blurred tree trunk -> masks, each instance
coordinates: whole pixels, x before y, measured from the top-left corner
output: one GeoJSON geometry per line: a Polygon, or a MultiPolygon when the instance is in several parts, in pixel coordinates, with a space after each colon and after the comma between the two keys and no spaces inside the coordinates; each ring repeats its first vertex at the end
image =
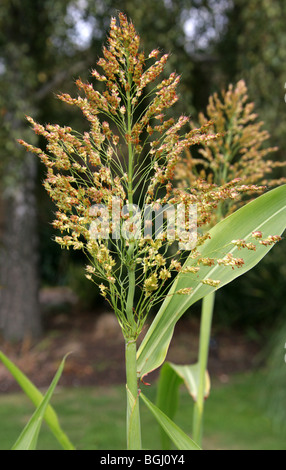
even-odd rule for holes
{"type": "Polygon", "coordinates": [[[37,227],[36,203],[34,191],[35,187],[36,160],[28,153],[21,163],[17,162],[17,168],[21,173],[21,178],[4,199],[4,223],[3,242],[1,253],[0,277],[1,281],[0,302],[0,323],[5,339],[22,340],[25,336],[37,336],[42,332],[38,295],[38,290],[37,227]]]}
{"type": "Polygon", "coordinates": [[[21,60],[25,60],[16,44],[9,47],[10,57],[9,67],[6,71],[7,76],[4,88],[1,137],[1,160],[5,163],[1,171],[3,218],[0,251],[0,328],[5,339],[12,340],[23,340],[26,336],[34,337],[39,336],[42,330],[38,296],[38,253],[37,206],[35,192],[37,161],[33,156],[25,152],[17,142],[17,138],[27,135],[27,128],[24,115],[32,109],[32,102],[29,84],[21,67],[21,60]]]}
{"type": "Polygon", "coordinates": [[[1,194],[3,206],[3,220],[0,247],[0,328],[5,339],[21,340],[28,336],[35,337],[42,333],[42,324],[38,296],[38,290],[40,281],[38,257],[38,239],[36,187],[37,160],[34,155],[27,154],[17,142],[18,137],[35,143],[26,123],[24,114],[29,114],[36,118],[43,114],[44,100],[51,89],[48,85],[60,71],[66,70],[65,60],[66,56],[65,48],[58,45],[65,42],[68,50],[67,35],[67,26],[63,20],[70,0],[21,0],[1,0],[0,5],[0,83],[1,90],[0,101],[0,115],[3,119],[0,128],[0,146],[1,194]]]}

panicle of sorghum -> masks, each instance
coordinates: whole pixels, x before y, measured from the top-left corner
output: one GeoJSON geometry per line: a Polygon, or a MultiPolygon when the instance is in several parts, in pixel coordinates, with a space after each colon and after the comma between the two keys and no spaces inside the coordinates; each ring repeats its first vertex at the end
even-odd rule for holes
{"type": "MultiPolygon", "coordinates": [[[[20,140],[27,150],[38,155],[47,170],[44,186],[57,207],[56,216],[53,225],[58,232],[54,240],[66,249],[83,250],[89,260],[86,269],[87,278],[99,284],[101,294],[109,301],[115,312],[126,338],[134,337],[140,332],[150,308],[161,301],[167,290],[174,274],[181,273],[191,275],[196,279],[201,267],[213,265],[217,260],[203,258],[198,250],[208,237],[207,232],[199,231],[196,248],[193,244],[190,256],[193,265],[187,267],[182,265],[180,243],[185,241],[187,231],[193,228],[194,222],[183,216],[186,230],[170,229],[167,218],[163,218],[162,229],[158,237],[153,230],[145,236],[144,229],[156,226],[156,213],[160,215],[160,208],[165,205],[177,209],[182,203],[186,211],[194,204],[198,210],[196,224],[199,228],[210,224],[214,212],[221,201],[234,200],[240,192],[247,191],[247,185],[238,187],[235,180],[221,186],[200,177],[187,189],[177,186],[175,178],[176,168],[182,156],[191,146],[199,144],[211,149],[219,136],[212,123],[204,121],[199,129],[183,130],[189,122],[188,116],[181,116],[177,121],[166,116],[166,111],[178,100],[177,89],[180,78],[175,72],[160,81],[159,77],[164,70],[169,55],[161,55],[156,48],[147,57],[140,49],[140,40],[133,25],[121,12],[118,21],[112,17],[107,45],[103,49],[103,57],[96,62],[103,72],[92,70],[92,78],[101,82],[101,92],[97,91],[92,83],[86,83],[79,79],[75,82],[80,93],[74,99],[68,94],[61,94],[57,97],[66,104],[79,108],[89,123],[89,130],[81,134],[68,127],[48,124],[44,126],[35,122],[31,117],[27,118],[36,133],[44,138],[47,144],[44,150],[20,140]],[[143,210],[147,205],[152,215],[143,227],[137,207],[143,210]],[[139,291],[136,302],[130,288],[130,278],[139,291]],[[130,308],[131,294],[133,303],[130,308]]],[[[238,266],[238,260],[228,257],[220,263],[238,266]]],[[[200,282],[217,287],[219,281],[207,279],[200,282]]],[[[180,294],[190,294],[190,289],[183,289],[180,294]]]]}
{"type": "Polygon", "coordinates": [[[286,162],[274,161],[268,158],[269,154],[275,152],[278,148],[266,146],[269,138],[269,133],[263,129],[263,122],[257,120],[258,116],[254,111],[254,103],[248,102],[247,88],[244,81],[240,80],[235,86],[230,85],[226,91],[222,91],[221,97],[216,93],[209,98],[206,114],[199,113],[199,122],[201,126],[208,125],[212,122],[210,129],[212,133],[217,133],[219,137],[207,143],[203,142],[199,149],[199,157],[194,157],[190,151],[186,153],[178,168],[177,178],[184,180],[186,185],[195,182],[200,177],[223,188],[228,183],[236,180],[237,200],[229,201],[219,205],[213,223],[227,215],[248,199],[252,195],[261,193],[267,187],[275,186],[285,182],[286,178],[271,178],[274,169],[285,166],[286,162]]]}

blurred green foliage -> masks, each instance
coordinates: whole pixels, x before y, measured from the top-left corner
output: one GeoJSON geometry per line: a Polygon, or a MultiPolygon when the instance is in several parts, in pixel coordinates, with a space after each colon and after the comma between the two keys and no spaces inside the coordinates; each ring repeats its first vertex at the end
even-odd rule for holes
{"type": "Polygon", "coordinates": [[[286,142],[285,123],[285,102],[284,98],[286,77],[286,33],[285,29],[286,7],[285,1],[281,0],[270,1],[266,0],[254,0],[250,2],[246,0],[233,0],[233,7],[229,9],[227,26],[224,34],[220,39],[217,45],[217,52],[221,58],[221,69],[223,73],[223,79],[226,84],[234,79],[242,78],[246,81],[251,100],[254,100],[258,111],[272,137],[272,142],[280,147],[280,158],[285,159],[285,146],[286,142]]]}

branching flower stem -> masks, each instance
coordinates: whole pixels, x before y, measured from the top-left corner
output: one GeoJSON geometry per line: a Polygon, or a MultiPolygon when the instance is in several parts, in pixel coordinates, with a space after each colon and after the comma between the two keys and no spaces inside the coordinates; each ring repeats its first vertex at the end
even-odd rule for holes
{"type": "MultiPolygon", "coordinates": [[[[134,334],[136,335],[136,323],[133,312],[134,305],[135,285],[135,267],[133,263],[134,241],[130,241],[127,255],[128,271],[128,278],[129,282],[128,293],[126,308],[126,315],[129,322],[132,327],[135,328],[134,334]]],[[[128,145],[128,192],[129,214],[130,219],[132,220],[133,214],[132,205],[133,207],[133,168],[134,160],[133,147],[131,142],[129,140],[128,145]]],[[[130,90],[131,88],[131,78],[128,72],[128,79],[127,100],[127,135],[131,137],[132,121],[131,98],[130,90]]],[[[129,61],[127,58],[127,69],[129,69],[129,61]]]]}

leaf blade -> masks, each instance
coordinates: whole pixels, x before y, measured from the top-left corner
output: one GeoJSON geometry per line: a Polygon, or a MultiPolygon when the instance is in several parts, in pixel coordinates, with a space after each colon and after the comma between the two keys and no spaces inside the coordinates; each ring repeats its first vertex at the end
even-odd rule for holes
{"type": "Polygon", "coordinates": [[[42,401],[35,411],[27,424],[13,446],[11,450],[35,450],[36,448],[39,433],[44,416],[46,410],[53,393],[60,378],[61,377],[65,362],[65,357],[61,363],[50,386],[45,395],[42,401]]]}
{"type": "MultiPolygon", "coordinates": [[[[37,408],[44,398],[43,395],[20,369],[0,350],[0,360],[9,371],[27,396],[37,408]]],[[[61,427],[56,413],[51,405],[48,405],[45,413],[44,418],[53,433],[59,442],[65,450],[75,450],[75,447],[71,443],[61,427]]]]}
{"type": "MultiPolygon", "coordinates": [[[[166,356],[176,323],[187,309],[194,303],[215,290],[215,288],[200,282],[210,277],[221,281],[220,288],[254,267],[269,251],[272,247],[265,247],[256,242],[257,247],[256,251],[244,251],[243,256],[245,263],[243,267],[233,270],[223,265],[210,267],[206,266],[201,266],[198,277],[194,280],[190,275],[178,275],[154,320],[151,325],[137,352],[138,375],[142,378],[147,374],[161,365],[166,356]],[[181,296],[175,293],[178,289],[193,287],[192,294],[181,296]]],[[[208,257],[215,255],[222,259],[228,252],[235,256],[241,256],[237,247],[231,243],[233,239],[242,239],[254,242],[251,235],[253,231],[261,230],[265,238],[270,234],[282,235],[286,227],[286,184],[264,194],[241,208],[220,222],[210,230],[211,239],[206,241],[202,247],[200,252],[202,256],[208,257]]],[[[185,266],[192,266],[194,261],[189,258],[185,266]]]]}
{"type": "Polygon", "coordinates": [[[164,413],[155,405],[141,392],[140,396],[143,401],[160,425],[170,438],[179,450],[201,450],[199,446],[186,434],[164,413]]]}
{"type": "MultiPolygon", "coordinates": [[[[156,404],[158,408],[162,411],[171,419],[173,419],[177,410],[178,406],[179,398],[179,387],[183,381],[181,377],[174,371],[169,362],[165,362],[161,368],[158,382],[156,404]]],[[[161,427],[160,429],[161,433],[161,442],[163,450],[170,450],[171,439],[161,427]]]]}
{"type": "MultiPolygon", "coordinates": [[[[199,365],[198,363],[190,365],[178,365],[173,363],[169,363],[170,366],[177,375],[181,378],[185,385],[187,389],[189,394],[195,402],[197,399],[198,390],[199,376],[199,365]]],[[[208,373],[206,370],[205,378],[205,382],[204,397],[207,398],[210,392],[210,378],[208,373]]]]}

